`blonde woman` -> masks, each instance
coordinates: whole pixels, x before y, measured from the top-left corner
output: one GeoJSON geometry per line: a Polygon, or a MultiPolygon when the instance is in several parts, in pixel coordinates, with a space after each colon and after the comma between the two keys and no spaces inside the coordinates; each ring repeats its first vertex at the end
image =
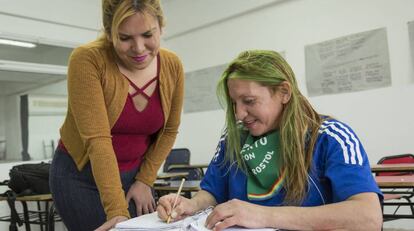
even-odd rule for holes
{"type": "Polygon", "coordinates": [[[164,24],[164,17],[158,0],[102,0],[104,34],[97,40],[75,49],[70,57],[68,75],[68,96],[69,106],[67,116],[60,131],[61,139],[53,160],[50,177],[51,190],[56,207],[67,228],[74,231],[108,230],[119,222],[138,215],[149,213],[156,209],[151,187],[156,178],[157,171],[169,152],[175,140],[180,121],[183,99],[183,86],[184,78],[182,65],[178,57],[173,53],[160,47],[160,38],[164,24]]]}

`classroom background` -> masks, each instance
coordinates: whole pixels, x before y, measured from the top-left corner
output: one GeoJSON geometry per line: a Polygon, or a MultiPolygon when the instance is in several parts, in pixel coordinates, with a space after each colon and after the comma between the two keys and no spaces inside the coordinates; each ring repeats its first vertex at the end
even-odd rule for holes
{"type": "MultiPolygon", "coordinates": [[[[193,78],[199,70],[213,71],[226,64],[241,51],[249,49],[272,49],[281,52],[293,68],[302,91],[320,113],[331,115],[352,126],[361,140],[369,156],[370,163],[374,164],[383,156],[414,152],[414,118],[414,34],[410,34],[414,19],[414,1],[409,0],[177,0],[161,0],[167,22],[160,45],[177,53],[183,62],[186,73],[193,78]],[[309,69],[305,50],[310,46],[377,29],[384,31],[386,46],[376,47],[386,53],[389,81],[382,86],[346,92],[334,92],[318,95],[309,94],[307,74],[309,69]]],[[[59,138],[58,130],[65,116],[66,108],[66,89],[65,74],[68,56],[73,48],[94,39],[101,33],[101,0],[36,0],[18,0],[12,1],[0,0],[0,39],[9,39],[30,42],[38,46],[34,48],[23,48],[0,45],[0,180],[7,179],[10,167],[22,162],[22,149],[27,150],[33,162],[50,159],[59,138]],[[22,101],[26,102],[26,111],[22,113],[22,101]],[[22,116],[27,119],[27,126],[21,123],[22,116]],[[27,139],[27,147],[23,147],[22,140],[27,139]]],[[[214,107],[189,109],[192,99],[187,96],[178,136],[174,148],[186,147],[191,150],[191,164],[207,164],[214,154],[224,123],[222,110],[214,107]]],[[[199,82],[206,85],[194,85],[197,81],[191,81],[186,87],[186,94],[194,97],[194,89],[210,91],[202,88],[214,82],[217,76],[212,76],[209,82],[208,75],[199,82]]],[[[399,220],[385,223],[383,228],[396,228],[414,231],[414,220],[399,220]]],[[[0,216],[9,213],[7,203],[0,202],[0,216]]],[[[0,221],[0,230],[7,230],[8,224],[0,221]]],[[[66,230],[58,222],[55,230],[66,230]]],[[[1,192],[7,189],[0,187],[1,192]]]]}

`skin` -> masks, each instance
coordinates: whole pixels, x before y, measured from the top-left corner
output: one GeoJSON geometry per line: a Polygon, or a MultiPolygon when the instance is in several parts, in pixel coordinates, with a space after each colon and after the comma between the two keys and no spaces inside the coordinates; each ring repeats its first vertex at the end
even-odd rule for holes
{"type": "MultiPolygon", "coordinates": [[[[165,221],[170,214],[173,221],[182,219],[210,206],[216,206],[207,218],[205,226],[210,229],[217,231],[236,225],[248,228],[263,228],[268,227],[292,230],[347,230],[376,231],[381,230],[382,220],[381,207],[376,193],[363,193],[357,194],[342,202],[312,207],[280,206],[262,206],[239,200],[233,199],[218,205],[214,198],[209,192],[201,190],[193,198],[189,199],[180,196],[174,209],[171,208],[175,198],[175,194],[166,195],[160,198],[157,210],[159,218],[165,221]]],[[[274,91],[257,83],[251,81],[231,79],[228,83],[229,94],[234,105],[237,119],[242,121],[252,135],[259,136],[278,127],[279,120],[283,110],[283,105],[290,101],[291,92],[289,83],[284,82],[274,91]]]]}
{"type": "MultiPolygon", "coordinates": [[[[120,72],[132,81],[136,85],[140,87],[144,85],[157,74],[157,55],[159,51],[160,45],[161,28],[157,19],[150,15],[137,13],[123,20],[118,29],[119,33],[119,42],[114,42],[109,38],[112,42],[117,56],[116,62],[120,72]]],[[[132,185],[127,193],[126,197],[127,203],[132,199],[135,203],[138,217],[139,215],[155,212],[156,207],[150,186],[147,185],[137,180],[132,185]]],[[[117,223],[127,220],[129,218],[122,216],[116,216],[106,222],[95,231],[104,231],[109,230],[114,227],[117,223]]],[[[140,95],[133,97],[134,104],[137,110],[142,111],[147,105],[147,99],[140,95]]],[[[151,96],[155,89],[156,81],[144,91],[151,96]]],[[[130,94],[134,93],[135,89],[130,86],[129,90],[130,94]]]]}

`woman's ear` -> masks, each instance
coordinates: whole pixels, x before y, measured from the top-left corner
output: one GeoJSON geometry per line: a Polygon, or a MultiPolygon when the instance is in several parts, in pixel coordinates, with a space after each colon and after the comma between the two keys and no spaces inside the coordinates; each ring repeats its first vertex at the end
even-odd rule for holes
{"type": "Polygon", "coordinates": [[[289,101],[291,97],[292,92],[290,83],[286,81],[283,81],[278,87],[278,91],[282,98],[282,102],[283,104],[287,104],[289,101]]]}

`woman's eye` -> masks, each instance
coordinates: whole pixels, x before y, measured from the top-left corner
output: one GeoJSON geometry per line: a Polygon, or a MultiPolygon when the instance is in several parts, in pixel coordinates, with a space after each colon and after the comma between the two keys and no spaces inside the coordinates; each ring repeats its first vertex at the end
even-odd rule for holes
{"type": "Polygon", "coordinates": [[[142,37],[149,38],[150,38],[154,35],[151,33],[146,33],[142,35],[144,36],[142,37]]]}
{"type": "Polygon", "coordinates": [[[125,41],[129,39],[129,37],[122,37],[122,35],[119,39],[122,41],[125,41]]]}
{"type": "Polygon", "coordinates": [[[245,102],[244,103],[247,105],[249,105],[254,104],[255,100],[253,99],[247,99],[243,101],[245,102]]]}

